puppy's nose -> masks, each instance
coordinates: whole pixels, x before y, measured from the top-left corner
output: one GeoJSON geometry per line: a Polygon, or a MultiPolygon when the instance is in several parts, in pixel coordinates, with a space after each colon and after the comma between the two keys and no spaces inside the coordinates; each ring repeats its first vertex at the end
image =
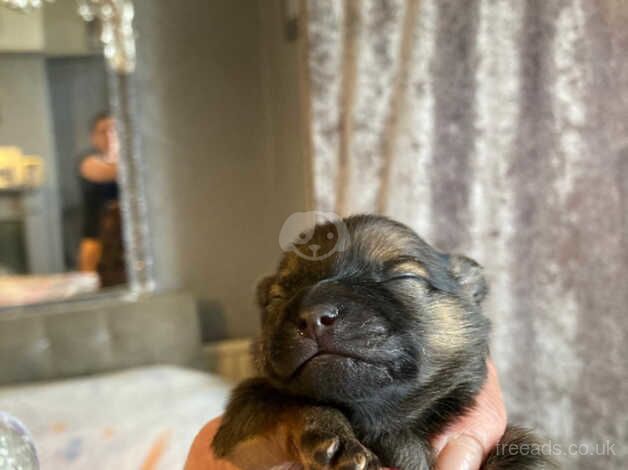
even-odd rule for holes
{"type": "Polygon", "coordinates": [[[301,311],[297,320],[297,327],[300,334],[314,339],[321,336],[326,331],[332,329],[338,314],[338,309],[332,305],[323,304],[305,308],[301,311]]]}

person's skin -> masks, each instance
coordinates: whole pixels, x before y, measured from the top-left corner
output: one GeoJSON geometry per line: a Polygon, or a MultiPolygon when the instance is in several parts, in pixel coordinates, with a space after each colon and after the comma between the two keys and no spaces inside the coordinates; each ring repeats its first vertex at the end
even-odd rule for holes
{"type": "Polygon", "coordinates": [[[119,142],[113,118],[108,117],[99,120],[94,126],[90,134],[90,140],[92,147],[98,151],[98,155],[90,155],[83,159],[80,168],[81,175],[86,179],[93,182],[102,183],[111,182],[117,180],[117,168],[119,149],[119,142]]]}
{"type": "MultiPolygon", "coordinates": [[[[496,371],[493,363],[489,359],[487,380],[477,399],[477,405],[472,412],[463,417],[452,425],[432,443],[438,454],[436,467],[440,470],[479,470],[482,462],[486,456],[498,443],[505,430],[507,422],[507,416],[496,371]]],[[[190,449],[184,470],[241,470],[227,462],[215,458],[211,452],[211,443],[220,423],[220,416],[206,424],[196,437],[190,449]]]]}
{"type": "Polygon", "coordinates": [[[85,237],[81,239],[78,257],[78,267],[81,272],[96,272],[98,264],[102,255],[102,244],[99,239],[85,237]]]}
{"type": "Polygon", "coordinates": [[[480,393],[476,398],[477,406],[468,414],[448,428],[443,435],[437,437],[432,444],[438,453],[437,465],[439,470],[479,470],[481,463],[487,455],[498,443],[505,431],[507,423],[507,415],[496,370],[493,362],[489,359],[487,380],[480,393]]]}
{"type": "MultiPolygon", "coordinates": [[[[86,180],[97,183],[104,183],[117,181],[119,144],[118,138],[113,118],[107,117],[97,121],[90,133],[90,140],[92,147],[98,151],[99,155],[90,155],[82,160],[79,171],[86,180]]],[[[89,272],[96,271],[102,252],[102,244],[97,238],[83,238],[80,243],[78,258],[78,267],[80,271],[89,272]]]]}

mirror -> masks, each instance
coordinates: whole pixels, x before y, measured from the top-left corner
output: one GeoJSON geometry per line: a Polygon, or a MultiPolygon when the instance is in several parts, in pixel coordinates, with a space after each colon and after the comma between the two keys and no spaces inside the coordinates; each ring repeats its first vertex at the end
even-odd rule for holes
{"type": "MultiPolygon", "coordinates": [[[[118,290],[127,283],[126,258],[120,185],[122,167],[120,155],[128,148],[129,136],[121,127],[125,124],[112,114],[112,107],[119,110],[109,92],[107,70],[112,58],[111,44],[105,47],[105,59],[101,39],[112,36],[111,25],[89,9],[89,1],[57,0],[44,2],[3,0],[0,4],[0,308],[77,298],[111,289],[118,290]]],[[[110,2],[95,2],[104,6],[110,2]]]]}

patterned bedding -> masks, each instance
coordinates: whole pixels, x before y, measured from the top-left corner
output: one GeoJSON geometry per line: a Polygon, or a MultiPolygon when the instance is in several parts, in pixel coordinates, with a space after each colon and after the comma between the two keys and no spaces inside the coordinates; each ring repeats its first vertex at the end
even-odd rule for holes
{"type": "Polygon", "coordinates": [[[195,435],[209,419],[221,413],[231,386],[218,377],[202,372],[168,366],[152,366],[90,377],[38,384],[0,387],[0,409],[18,418],[30,430],[37,449],[42,470],[77,469],[155,470],[182,468],[189,447],[195,435]]]}

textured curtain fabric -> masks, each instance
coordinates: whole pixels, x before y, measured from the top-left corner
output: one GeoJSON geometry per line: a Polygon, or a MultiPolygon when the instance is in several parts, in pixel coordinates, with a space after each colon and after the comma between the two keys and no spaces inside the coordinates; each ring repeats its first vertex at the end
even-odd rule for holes
{"type": "Polygon", "coordinates": [[[494,322],[492,351],[500,373],[512,421],[536,427],[565,453],[566,468],[593,469],[625,469],[628,461],[628,4],[622,0],[407,0],[334,1],[314,0],[307,1],[314,187],[316,209],[343,214],[373,212],[387,214],[407,224],[440,249],[468,254],[484,265],[493,291],[485,307],[494,322]]]}

